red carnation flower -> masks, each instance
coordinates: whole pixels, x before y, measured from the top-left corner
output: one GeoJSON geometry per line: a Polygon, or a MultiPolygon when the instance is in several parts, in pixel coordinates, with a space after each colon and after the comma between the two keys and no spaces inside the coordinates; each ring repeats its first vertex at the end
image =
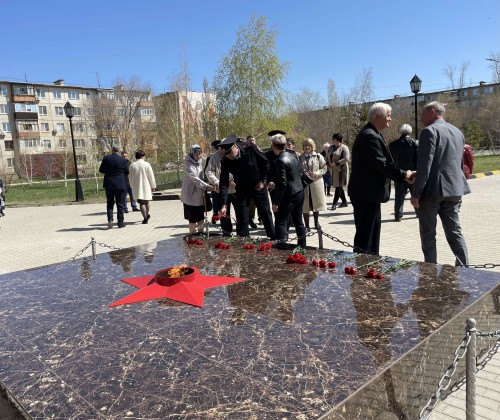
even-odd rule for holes
{"type": "Polygon", "coordinates": [[[375,277],[377,279],[382,279],[385,277],[381,274],[376,274],[375,277]]]}
{"type": "Polygon", "coordinates": [[[332,261],[328,263],[328,268],[334,268],[336,267],[336,263],[332,261]]]}
{"type": "Polygon", "coordinates": [[[319,262],[319,266],[322,268],[325,268],[326,266],[326,262],[324,260],[320,260],[319,262]]]}

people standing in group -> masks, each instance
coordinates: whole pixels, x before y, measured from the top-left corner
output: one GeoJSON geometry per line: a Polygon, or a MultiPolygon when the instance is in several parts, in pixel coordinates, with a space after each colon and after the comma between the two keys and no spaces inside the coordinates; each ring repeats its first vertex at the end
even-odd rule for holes
{"type": "Polygon", "coordinates": [[[153,199],[152,194],[156,189],[156,185],[154,173],[150,164],[145,161],[145,152],[139,149],[135,154],[136,161],[130,165],[130,172],[129,176],[133,194],[137,199],[143,219],[142,224],[147,224],[150,217],[150,207],[149,202],[153,199]]]}
{"type": "Polygon", "coordinates": [[[331,196],[331,190],[332,180],[331,175],[330,166],[328,162],[328,152],[330,148],[330,143],[326,143],[323,145],[323,149],[320,154],[322,155],[324,159],[327,164],[327,170],[323,177],[325,192],[325,196],[331,196]]]}
{"type": "Polygon", "coordinates": [[[181,198],[183,203],[184,213],[184,218],[189,221],[189,234],[201,233],[205,214],[207,210],[205,199],[205,191],[213,191],[215,188],[203,180],[202,156],[202,150],[200,146],[195,143],[190,149],[184,160],[184,170],[181,194],[181,198]]]}
{"type": "Polygon", "coordinates": [[[300,164],[297,158],[293,153],[286,150],[286,139],[283,134],[276,134],[271,137],[273,153],[277,156],[274,162],[275,177],[274,178],[275,187],[272,201],[273,205],[272,207],[275,214],[276,239],[285,242],[287,239],[287,224],[289,217],[291,217],[295,227],[297,235],[297,245],[305,249],[306,245],[306,234],[302,216],[304,197],[304,192],[301,180],[301,171],[300,164]]]}
{"type": "Polygon", "coordinates": [[[348,186],[348,194],[353,206],[356,231],[354,239],[354,251],[368,253],[379,254],[381,222],[381,203],[388,202],[390,195],[390,180],[406,180],[412,182],[413,178],[411,170],[405,171],[396,168],[382,133],[382,131],[390,125],[392,108],[388,104],[377,102],[370,107],[367,117],[368,122],[359,132],[354,142],[351,154],[352,168],[348,186]]]}
{"type": "Polygon", "coordinates": [[[262,152],[253,144],[244,145],[237,142],[236,136],[232,135],[222,141],[219,146],[225,151],[225,157],[221,165],[221,176],[220,181],[223,206],[220,213],[222,217],[226,215],[227,209],[227,201],[230,178],[228,174],[232,173],[236,184],[236,230],[238,236],[249,237],[249,210],[250,200],[253,199],[263,223],[267,236],[271,239],[275,239],[275,231],[269,201],[267,189],[267,179],[269,172],[269,162],[262,152]]]}
{"type": "Polygon", "coordinates": [[[343,142],[343,135],[340,133],[336,133],[332,135],[332,147],[329,152],[329,159],[332,177],[332,185],[335,189],[333,202],[332,205],[331,210],[335,210],[339,207],[346,207],[348,206],[344,188],[347,186],[349,174],[349,168],[350,154],[349,149],[343,142]],[[341,204],[337,205],[340,198],[341,204]]]}
{"type": "MultiPolygon", "coordinates": [[[[130,200],[132,211],[139,211],[136,201],[135,201],[132,189],[130,185],[129,176],[125,176],[126,184],[126,193],[124,197],[124,201],[123,205],[124,209],[124,213],[128,213],[127,202],[127,194],[130,198],[130,200]]],[[[122,150],[121,155],[124,159],[125,159],[130,171],[130,167],[131,163],[128,158],[128,152],[122,150]]]]}
{"type": "Polygon", "coordinates": [[[113,224],[113,211],[115,203],[117,208],[117,216],[118,228],[124,228],[124,197],[127,190],[125,177],[129,174],[129,169],[126,160],[120,156],[120,148],[117,146],[112,146],[112,153],[104,157],[100,165],[99,172],[104,174],[104,181],[103,185],[105,190],[107,203],[107,212],[108,228],[112,228],[113,224]]]}
{"type": "Polygon", "coordinates": [[[461,230],[459,218],[462,196],[471,192],[462,169],[463,152],[465,143],[464,135],[459,129],[445,121],[445,106],[440,102],[434,101],[427,104],[422,111],[422,121],[425,127],[420,133],[417,168],[411,201],[414,207],[418,210],[421,244],[425,262],[437,263],[436,230],[437,218],[439,214],[447,241],[456,258],[455,265],[469,265],[467,246],[461,230]]]}
{"type": "MultiPolygon", "coordinates": [[[[257,208],[253,200],[250,200],[249,211],[249,226],[253,229],[257,229],[257,225],[255,222],[255,216],[257,208]]],[[[246,138],[246,145],[256,145],[256,140],[254,136],[250,134],[246,138]]],[[[260,217],[258,214],[258,219],[260,222],[260,217]]],[[[260,150],[261,150],[257,145],[256,147],[260,150]]]]}
{"type": "MultiPolygon", "coordinates": [[[[394,160],[395,167],[399,169],[415,171],[417,169],[418,141],[410,136],[412,132],[412,127],[408,124],[404,124],[399,128],[400,137],[396,140],[390,143],[389,149],[394,160]]],[[[400,222],[403,217],[403,210],[405,197],[409,190],[412,191],[413,185],[401,180],[395,180],[394,183],[395,191],[394,214],[395,221],[400,222]]]]}
{"type": "Polygon", "coordinates": [[[321,154],[316,152],[315,142],[311,139],[307,137],[302,144],[303,152],[300,156],[299,159],[303,169],[314,181],[304,188],[304,197],[303,214],[305,227],[308,232],[310,228],[309,218],[311,210],[313,213],[314,223],[314,227],[318,229],[319,223],[319,212],[326,209],[326,201],[323,182],[323,176],[326,172],[327,168],[325,160],[321,154]]]}
{"type": "MultiPolygon", "coordinates": [[[[205,174],[207,181],[215,188],[212,192],[213,206],[213,216],[220,216],[220,210],[222,206],[222,199],[220,187],[221,164],[225,154],[223,150],[219,146],[221,140],[217,140],[211,144],[216,147],[217,151],[212,154],[205,167],[205,174]]],[[[225,217],[220,217],[220,222],[223,235],[228,235],[232,232],[231,211],[230,213],[231,203],[234,208],[235,196],[235,185],[233,175],[229,173],[229,180],[228,197],[226,203],[227,212],[225,217]]]]}

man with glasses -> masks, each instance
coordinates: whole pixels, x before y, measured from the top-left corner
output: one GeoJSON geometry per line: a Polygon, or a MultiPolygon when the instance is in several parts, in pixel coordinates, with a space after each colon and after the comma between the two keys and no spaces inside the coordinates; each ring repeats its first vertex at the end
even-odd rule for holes
{"type": "Polygon", "coordinates": [[[256,205],[267,235],[271,239],[275,239],[275,232],[266,185],[269,172],[269,161],[261,151],[253,144],[241,145],[237,143],[237,136],[231,135],[222,141],[218,146],[224,151],[225,155],[221,165],[221,174],[220,183],[222,203],[222,208],[220,212],[221,217],[226,217],[229,182],[229,173],[233,174],[236,185],[236,201],[235,205],[236,217],[236,228],[237,236],[249,237],[249,206],[252,199],[256,205]]]}

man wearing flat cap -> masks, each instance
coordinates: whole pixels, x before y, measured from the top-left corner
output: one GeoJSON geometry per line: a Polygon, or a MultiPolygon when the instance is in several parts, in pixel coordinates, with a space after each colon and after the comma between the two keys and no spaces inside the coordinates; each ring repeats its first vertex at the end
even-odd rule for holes
{"type": "Polygon", "coordinates": [[[236,185],[236,201],[235,206],[237,222],[236,227],[237,236],[249,237],[249,210],[250,200],[253,199],[265,229],[267,237],[275,240],[275,233],[266,186],[269,172],[269,162],[262,152],[253,144],[244,145],[237,143],[237,136],[231,135],[223,140],[219,145],[225,155],[221,165],[221,176],[220,180],[221,196],[223,205],[220,214],[222,218],[226,215],[229,184],[229,173],[233,174],[236,185]]]}
{"type": "Polygon", "coordinates": [[[276,157],[274,161],[274,174],[275,190],[272,198],[273,206],[273,212],[275,212],[276,239],[286,241],[287,222],[290,216],[295,227],[298,239],[298,246],[306,248],[306,232],[303,220],[302,213],[304,198],[304,190],[301,179],[302,173],[301,165],[295,154],[286,149],[286,138],[281,134],[276,134],[271,137],[272,143],[272,150],[276,157]]]}

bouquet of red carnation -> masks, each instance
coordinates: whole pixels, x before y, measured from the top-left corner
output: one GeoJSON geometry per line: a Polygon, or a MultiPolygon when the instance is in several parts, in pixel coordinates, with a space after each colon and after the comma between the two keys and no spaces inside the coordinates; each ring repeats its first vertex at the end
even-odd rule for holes
{"type": "Polygon", "coordinates": [[[357,274],[357,270],[353,267],[345,267],[344,271],[346,272],[344,273],[351,275],[355,275],[357,274]]]}
{"type": "Polygon", "coordinates": [[[231,245],[228,244],[221,241],[220,241],[215,244],[215,248],[220,249],[228,250],[231,249],[231,245]]]}
{"type": "Polygon", "coordinates": [[[367,272],[366,277],[370,278],[379,279],[383,279],[384,277],[382,274],[376,273],[374,268],[372,266],[367,272]]]}
{"type": "Polygon", "coordinates": [[[272,247],[271,243],[269,242],[265,243],[260,244],[258,249],[259,251],[263,251],[270,250],[272,247]]]}
{"type": "Polygon", "coordinates": [[[187,240],[187,244],[190,245],[203,245],[203,242],[199,239],[193,239],[191,238],[187,240]]]}
{"type": "Polygon", "coordinates": [[[328,268],[332,269],[336,267],[336,263],[333,261],[328,262],[322,259],[323,260],[313,260],[312,263],[313,266],[323,268],[328,268]]]}
{"type": "Polygon", "coordinates": [[[250,243],[245,243],[243,247],[244,249],[249,250],[253,250],[255,248],[254,244],[250,243]]]}
{"type": "Polygon", "coordinates": [[[303,254],[299,253],[293,253],[287,257],[286,263],[289,264],[307,264],[307,260],[303,254]]]}

